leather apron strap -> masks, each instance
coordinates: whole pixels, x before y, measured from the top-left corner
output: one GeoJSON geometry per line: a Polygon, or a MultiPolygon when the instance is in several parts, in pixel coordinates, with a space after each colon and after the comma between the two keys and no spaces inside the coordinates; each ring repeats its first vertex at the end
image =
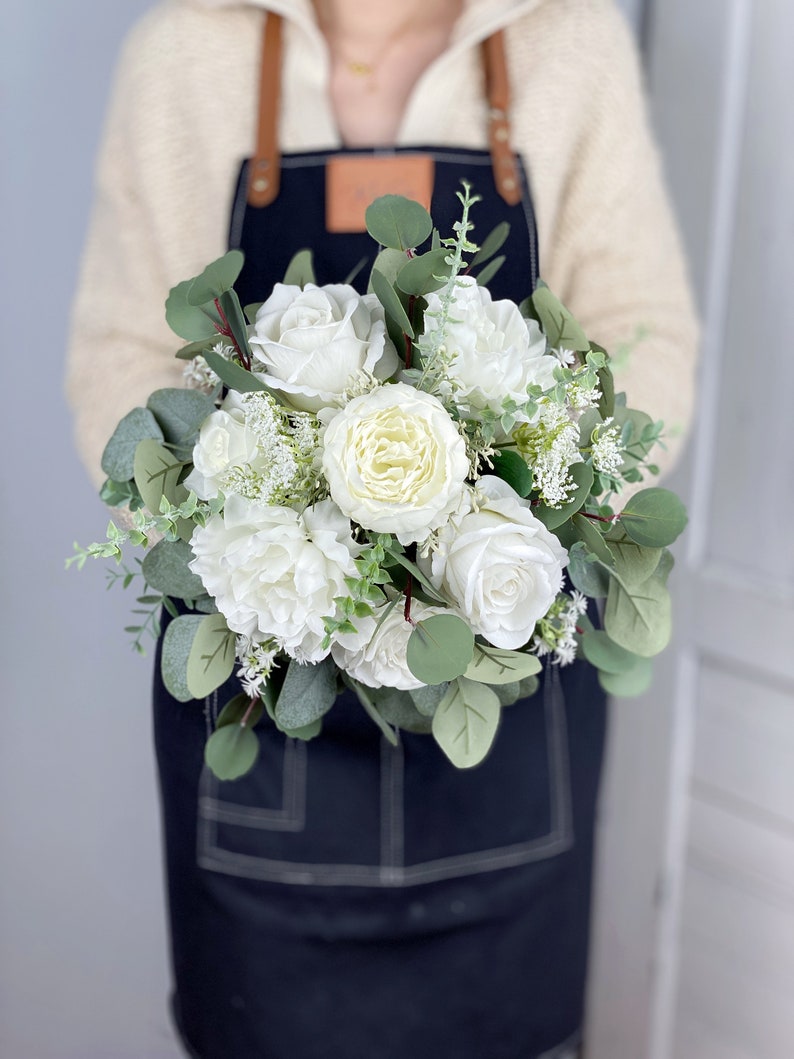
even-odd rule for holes
{"type": "MultiPolygon", "coordinates": [[[[280,183],[280,154],[278,138],[278,121],[280,97],[282,37],[282,17],[269,11],[265,17],[262,50],[256,147],[249,169],[248,204],[255,207],[267,206],[277,197],[280,183]]],[[[485,84],[489,105],[489,122],[488,137],[496,188],[506,204],[515,205],[521,200],[522,190],[511,142],[509,119],[510,87],[505,52],[503,31],[498,31],[483,42],[485,84]]]]}

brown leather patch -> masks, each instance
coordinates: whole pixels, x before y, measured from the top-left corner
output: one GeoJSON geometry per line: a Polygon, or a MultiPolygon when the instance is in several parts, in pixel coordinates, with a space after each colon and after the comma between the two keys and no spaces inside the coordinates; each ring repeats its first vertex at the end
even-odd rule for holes
{"type": "Polygon", "coordinates": [[[329,159],[326,166],[326,230],[338,233],[362,232],[366,230],[365,219],[366,209],[374,199],[386,194],[399,194],[419,202],[429,210],[432,196],[434,177],[434,161],[430,156],[419,154],[400,154],[388,156],[340,156],[329,159]]]}

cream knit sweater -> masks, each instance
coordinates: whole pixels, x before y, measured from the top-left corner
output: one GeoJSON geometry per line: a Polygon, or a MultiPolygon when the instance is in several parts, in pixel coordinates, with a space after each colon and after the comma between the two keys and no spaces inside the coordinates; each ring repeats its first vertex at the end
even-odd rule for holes
{"type": "MultiPolygon", "coordinates": [[[[98,166],[96,200],[74,312],[67,382],[80,452],[93,478],[100,482],[100,454],[119,418],[158,387],[181,384],[182,363],[172,358],[181,341],[165,325],[163,307],[169,288],[224,252],[230,205],[239,164],[252,151],[263,7],[286,16],[281,125],[282,148],[292,152],[340,145],[325,89],[329,58],[308,0],[166,0],[150,12],[130,35],[121,57],[98,166]]],[[[539,227],[541,275],[579,318],[589,336],[613,351],[628,344],[631,348],[617,379],[631,403],[664,420],[672,439],[660,462],[669,466],[691,413],[697,331],[680,246],[647,124],[638,66],[630,34],[611,0],[468,0],[449,48],[420,78],[404,116],[398,143],[484,146],[485,110],[478,43],[498,27],[508,26],[508,56],[513,92],[513,140],[527,162],[539,227]]]]}

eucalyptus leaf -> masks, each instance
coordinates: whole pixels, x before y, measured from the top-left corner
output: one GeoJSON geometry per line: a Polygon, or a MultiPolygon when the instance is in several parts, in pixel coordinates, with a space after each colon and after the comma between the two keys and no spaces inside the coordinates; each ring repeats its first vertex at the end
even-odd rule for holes
{"type": "Polygon", "coordinates": [[[449,267],[446,260],[450,253],[445,249],[437,249],[412,258],[405,262],[396,277],[396,284],[405,294],[418,296],[422,296],[439,289],[447,282],[449,267]]]}
{"type": "Polygon", "coordinates": [[[295,253],[289,263],[283,279],[283,284],[304,287],[309,283],[316,284],[316,279],[313,261],[313,251],[309,249],[302,249],[295,253]]]}
{"type": "Polygon", "coordinates": [[[432,727],[432,721],[430,716],[419,712],[409,692],[389,687],[369,689],[369,698],[383,719],[392,726],[408,731],[421,734],[429,734],[432,727]]]}
{"type": "Polygon", "coordinates": [[[609,636],[616,644],[643,657],[651,657],[664,649],[670,640],[671,632],[671,605],[669,593],[662,582],[652,577],[643,583],[628,590],[615,577],[611,582],[604,614],[604,627],[609,636]]]}
{"type": "Polygon", "coordinates": [[[533,476],[531,470],[522,456],[514,450],[508,449],[498,450],[491,458],[495,474],[509,485],[520,497],[525,498],[529,495],[533,484],[533,476]]]}
{"type": "Polygon", "coordinates": [[[573,524],[579,538],[594,555],[603,562],[610,566],[614,565],[614,558],[607,545],[602,534],[585,515],[578,513],[573,516],[573,524]]]}
{"type": "Polygon", "coordinates": [[[531,654],[494,647],[490,645],[475,644],[472,660],[465,672],[466,679],[491,685],[505,684],[519,681],[525,677],[532,676],[541,671],[542,665],[538,657],[531,654]]]}
{"type": "Polygon", "coordinates": [[[248,338],[248,332],[246,320],[237,293],[231,289],[222,294],[219,300],[221,308],[227,320],[238,349],[248,357],[251,353],[248,338]]]}
{"type": "Polygon", "coordinates": [[[280,727],[292,730],[300,729],[312,724],[330,710],[336,698],[336,667],[330,657],[314,665],[302,665],[294,660],[290,661],[282,687],[275,708],[275,717],[280,727]]]}
{"type": "Polygon", "coordinates": [[[213,336],[214,337],[191,342],[179,349],[175,355],[176,359],[187,360],[195,359],[199,355],[203,356],[205,350],[220,339],[216,331],[213,336]]]}
{"type": "Polygon", "coordinates": [[[478,764],[484,759],[491,747],[498,727],[501,710],[499,699],[495,692],[486,685],[461,677],[451,683],[447,693],[435,712],[432,723],[432,733],[438,744],[452,763],[459,768],[469,768],[478,764]]]}
{"type": "Polygon", "coordinates": [[[163,440],[163,431],[152,413],[148,408],[136,407],[121,419],[104,449],[101,459],[102,470],[111,479],[120,483],[133,479],[135,451],[139,443],[146,439],[163,440]]]}
{"type": "Polygon", "coordinates": [[[186,280],[172,288],[166,301],[166,321],[173,331],[180,337],[191,343],[218,337],[218,325],[222,322],[214,308],[207,309],[193,305],[188,302],[188,296],[193,280],[186,280]]]}
{"type": "Polygon", "coordinates": [[[409,638],[406,655],[408,667],[413,675],[424,684],[438,684],[452,680],[465,673],[472,658],[474,647],[474,635],[468,624],[455,614],[433,615],[417,622],[409,638]]]}
{"type": "Polygon", "coordinates": [[[204,355],[208,365],[219,377],[227,387],[241,393],[267,391],[268,387],[251,372],[237,364],[212,351],[207,351],[204,355]]]}
{"type": "Polygon", "coordinates": [[[415,338],[415,333],[405,310],[393,287],[382,273],[373,268],[370,279],[373,290],[384,309],[387,316],[398,326],[400,330],[411,338],[415,338]]]}
{"type": "Polygon", "coordinates": [[[230,725],[241,725],[244,721],[249,728],[254,728],[262,716],[264,708],[261,700],[253,700],[243,693],[239,693],[226,703],[220,712],[215,723],[215,730],[230,725]]]}
{"type": "Polygon", "coordinates": [[[532,295],[532,303],[551,348],[561,348],[586,353],[590,348],[590,343],[582,329],[573,316],[545,284],[541,280],[532,295]]]}
{"type": "Polygon", "coordinates": [[[482,243],[479,250],[472,259],[470,267],[474,268],[482,265],[490,259],[501,249],[509,235],[510,229],[510,224],[506,221],[502,221],[488,234],[482,243]]]}
{"type": "Polygon", "coordinates": [[[101,500],[109,507],[129,507],[132,512],[143,506],[137,487],[132,479],[119,482],[108,477],[101,487],[99,495],[101,500]]]}
{"type": "Polygon", "coordinates": [[[598,677],[600,685],[608,694],[618,697],[632,697],[640,695],[647,691],[652,682],[653,670],[653,662],[647,658],[637,658],[634,666],[629,670],[618,674],[600,671],[598,677]]]}
{"type": "Polygon", "coordinates": [[[200,578],[189,569],[188,564],[193,558],[193,554],[188,544],[181,539],[171,542],[161,539],[144,557],[142,565],[142,573],[147,584],[156,590],[170,597],[185,600],[194,600],[207,593],[200,578]]]}
{"type": "Polygon", "coordinates": [[[675,560],[671,552],[665,548],[662,552],[659,563],[654,572],[654,576],[664,584],[666,585],[670,574],[674,568],[675,560]]]}
{"type": "Polygon", "coordinates": [[[250,324],[254,324],[259,310],[265,302],[254,302],[246,305],[243,310],[246,319],[250,324]]]}
{"type": "Polygon", "coordinates": [[[189,494],[179,480],[183,465],[175,456],[159,442],[152,439],[145,439],[137,445],[134,462],[134,478],[144,504],[153,515],[159,513],[161,499],[164,495],[170,504],[176,506],[181,505],[189,494]]]}
{"type": "Polygon", "coordinates": [[[507,684],[494,685],[492,689],[496,694],[502,706],[510,706],[520,700],[533,696],[539,690],[540,682],[538,676],[528,676],[517,682],[511,682],[507,684]]]}
{"type": "MultiPolygon", "coordinates": [[[[598,410],[604,419],[610,418],[614,415],[615,403],[615,391],[613,374],[608,363],[598,370],[598,376],[599,386],[602,395],[599,401],[598,410]]],[[[602,347],[597,347],[600,351],[602,347]]]]}
{"type": "Polygon", "coordinates": [[[171,448],[175,457],[184,462],[189,461],[201,426],[205,419],[215,411],[215,403],[210,396],[198,390],[186,388],[165,388],[153,391],[147,402],[147,408],[153,414],[162,430],[165,440],[171,448]]]}
{"type": "Polygon", "coordinates": [[[653,548],[643,547],[629,537],[622,525],[618,523],[606,537],[607,544],[615,560],[615,569],[620,578],[627,587],[640,584],[654,573],[659,563],[662,552],[661,548],[653,548]]]}
{"type": "Polygon", "coordinates": [[[200,699],[205,697],[225,682],[233,672],[236,658],[235,653],[236,636],[228,627],[223,614],[215,613],[203,617],[195,635],[188,660],[186,677],[189,688],[194,698],[200,699]]]}
{"type": "Polygon", "coordinates": [[[589,464],[582,462],[571,465],[569,471],[575,487],[568,500],[557,508],[553,508],[542,504],[533,508],[533,512],[548,529],[555,530],[579,511],[586,501],[592,488],[594,477],[593,467],[589,464]]]}
{"type": "Polygon", "coordinates": [[[663,548],[674,542],[684,529],[688,521],[685,507],[679,497],[668,489],[656,487],[640,491],[631,497],[621,513],[620,521],[627,534],[640,545],[653,548],[663,548]]]}
{"type": "MultiPolygon", "coordinates": [[[[390,248],[386,248],[379,251],[373,263],[372,267],[382,273],[391,284],[395,286],[398,273],[405,265],[408,259],[406,253],[402,251],[390,248]]],[[[371,294],[372,288],[371,281],[368,290],[371,294]]]]}
{"type": "Polygon", "coordinates": [[[598,669],[610,673],[622,673],[627,672],[633,668],[638,660],[638,656],[615,643],[604,630],[591,629],[581,637],[581,648],[586,659],[598,669]]]}
{"type": "Polygon", "coordinates": [[[188,660],[195,635],[204,619],[202,615],[180,615],[170,622],[163,637],[161,663],[161,673],[164,685],[168,691],[177,701],[186,702],[194,698],[187,683],[187,672],[188,660]]]}
{"type": "Polygon", "coordinates": [[[230,724],[217,729],[209,738],[205,746],[204,757],[205,763],[219,780],[230,781],[240,778],[252,769],[258,758],[260,746],[258,738],[250,727],[230,724]]]}
{"type": "Polygon", "coordinates": [[[240,250],[235,249],[229,251],[220,258],[212,262],[197,276],[190,283],[186,299],[189,306],[201,306],[218,299],[233,286],[243,268],[244,256],[240,250]]]}
{"type": "Polygon", "coordinates": [[[432,717],[440,702],[443,698],[447,691],[448,684],[446,682],[436,685],[423,685],[418,688],[409,690],[410,696],[416,709],[426,717],[432,717]]]}
{"type": "Polygon", "coordinates": [[[569,561],[566,571],[569,578],[574,587],[589,597],[594,598],[606,598],[609,590],[610,580],[609,569],[592,555],[581,541],[577,541],[569,551],[569,561]]]}
{"type": "Polygon", "coordinates": [[[630,470],[635,470],[652,449],[653,445],[642,442],[643,432],[654,425],[650,416],[640,410],[628,408],[618,403],[616,395],[616,401],[613,413],[614,422],[621,430],[621,443],[625,446],[630,446],[632,451],[625,453],[623,462],[620,469],[623,474],[630,470]]]}
{"type": "Polygon", "coordinates": [[[506,259],[505,255],[500,255],[492,260],[487,264],[477,273],[476,278],[478,285],[485,287],[492,280],[504,263],[506,259]]]}
{"type": "Polygon", "coordinates": [[[428,238],[432,231],[432,220],[426,209],[417,202],[398,195],[387,195],[377,198],[367,209],[365,215],[366,227],[370,234],[380,245],[404,251],[418,246],[428,238]]]}

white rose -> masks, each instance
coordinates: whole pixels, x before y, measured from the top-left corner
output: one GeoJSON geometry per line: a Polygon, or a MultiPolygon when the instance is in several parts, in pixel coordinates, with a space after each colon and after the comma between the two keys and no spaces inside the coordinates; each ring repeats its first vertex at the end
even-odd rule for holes
{"type": "Polygon", "coordinates": [[[517,649],[529,641],[536,622],[545,615],[562,587],[563,571],[568,559],[567,552],[552,533],[532,514],[529,503],[523,500],[504,482],[492,475],[479,479],[467,513],[454,517],[440,533],[438,546],[429,559],[431,580],[469,622],[474,631],[498,648],[517,649]]]}
{"type": "Polygon", "coordinates": [[[276,284],[273,293],[258,310],[250,342],[257,355],[266,366],[266,372],[256,374],[297,409],[315,412],[337,401],[340,394],[349,387],[357,373],[363,370],[381,380],[389,378],[398,368],[398,356],[387,334],[383,309],[375,294],[359,295],[352,286],[339,284],[320,287],[310,284],[303,288],[292,285],[276,284]]]}
{"type": "MultiPolygon", "coordinates": [[[[491,294],[472,277],[462,276],[457,279],[444,343],[453,358],[447,373],[457,384],[452,395],[464,418],[480,418],[486,409],[500,417],[504,398],[512,398],[519,406],[528,400],[527,387],[533,383],[546,389],[554,384],[554,371],[559,362],[554,355],[546,354],[546,340],[536,321],[523,319],[516,304],[508,300],[492,301],[491,294]]],[[[440,294],[427,294],[428,310],[425,320],[426,333],[432,333],[440,324],[436,313],[441,309],[440,294]]],[[[519,421],[527,421],[527,417],[518,414],[519,421]]]]}
{"type": "Polygon", "coordinates": [[[222,515],[210,518],[205,527],[196,527],[190,543],[195,557],[189,564],[213,597],[232,631],[260,642],[271,638],[289,655],[303,663],[316,663],[329,653],[320,646],[325,634],[322,617],[336,615],[335,597],[348,595],[344,576],[357,576],[353,560],[360,550],[351,537],[349,523],[330,499],[322,502],[300,514],[289,508],[268,505],[235,496],[228,498],[222,515]]]}
{"type": "MultiPolygon", "coordinates": [[[[404,606],[399,602],[377,627],[386,606],[376,608],[373,618],[355,619],[358,633],[341,635],[331,649],[332,656],[337,665],[363,684],[375,688],[386,686],[404,690],[416,689],[424,685],[410,671],[406,659],[407,645],[414,626],[404,618],[404,606]]],[[[414,621],[436,614],[450,613],[447,609],[426,606],[414,599],[411,606],[411,615],[414,621]]]]}
{"type": "Polygon", "coordinates": [[[245,413],[240,394],[230,391],[219,410],[210,414],[202,424],[193,452],[194,469],[185,480],[185,484],[204,500],[216,497],[223,488],[222,480],[230,469],[254,462],[259,452],[255,433],[247,426],[245,413]]]}
{"type": "Polygon", "coordinates": [[[368,530],[396,534],[402,544],[425,539],[430,532],[444,524],[460,502],[469,468],[464,440],[438,398],[401,383],[380,387],[349,402],[329,423],[324,436],[323,469],[332,496],[344,514],[368,530]]]}

